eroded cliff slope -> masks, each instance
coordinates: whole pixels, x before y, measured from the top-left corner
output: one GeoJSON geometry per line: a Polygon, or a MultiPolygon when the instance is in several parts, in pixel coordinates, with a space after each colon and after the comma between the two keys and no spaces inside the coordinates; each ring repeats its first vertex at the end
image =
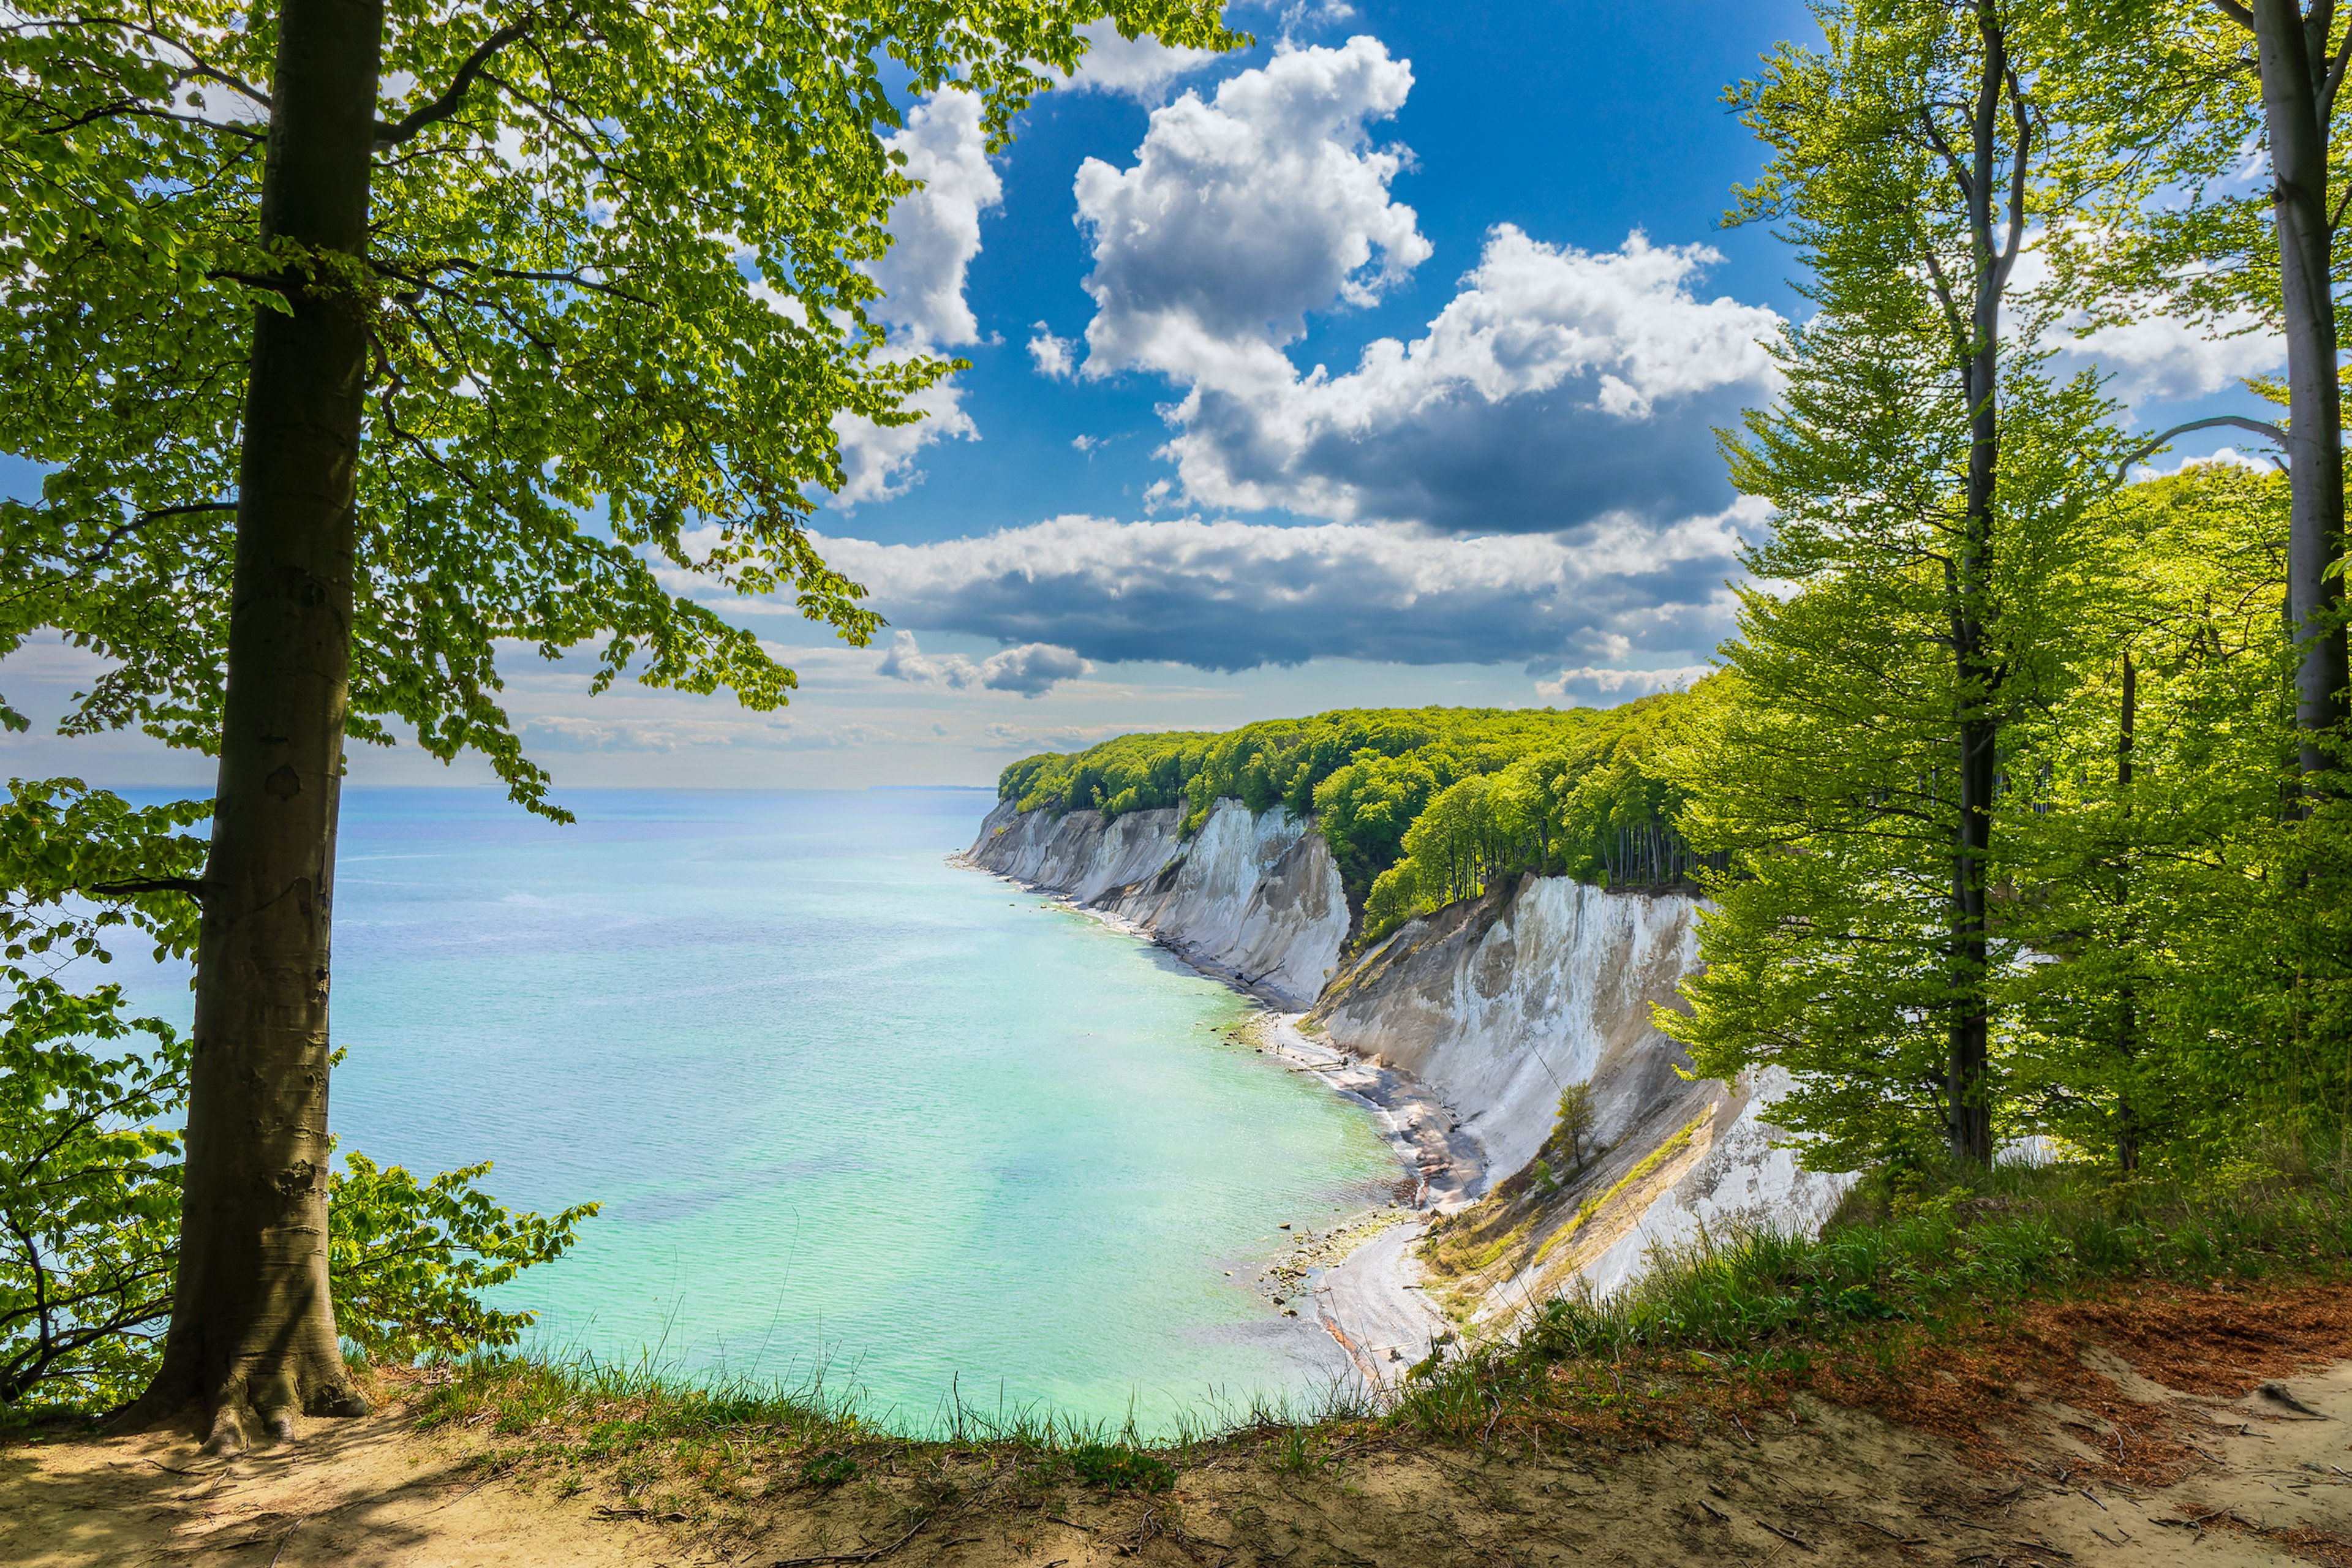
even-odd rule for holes
{"type": "Polygon", "coordinates": [[[1697,966],[1696,899],[1676,893],[1612,892],[1562,878],[1531,877],[1405,925],[1338,974],[1306,1023],[1330,1044],[1411,1073],[1455,1105],[1488,1152],[1492,1178],[1486,1201],[1444,1220],[1424,1256],[1470,1317],[1491,1321],[1583,1281],[1605,1294],[1634,1277],[1654,1247],[1683,1246],[1746,1226],[1816,1230],[1843,1196],[1849,1178],[1802,1171],[1764,1114],[1785,1083],[1774,1073],[1730,1083],[1687,1079],[1688,1057],[1654,1024],[1654,1005],[1675,1005],[1679,981],[1697,966]],[[1589,1084],[1599,1150],[1580,1161],[1552,1140],[1562,1089],[1589,1084]]]}

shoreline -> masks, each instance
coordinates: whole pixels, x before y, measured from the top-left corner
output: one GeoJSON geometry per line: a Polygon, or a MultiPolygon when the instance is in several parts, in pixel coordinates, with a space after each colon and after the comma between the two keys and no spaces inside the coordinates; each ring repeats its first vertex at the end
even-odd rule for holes
{"type": "MultiPolygon", "coordinates": [[[[1410,1075],[1318,1043],[1299,1027],[1306,1013],[1286,1009],[1241,974],[1200,961],[1179,945],[1122,917],[1078,902],[1066,892],[982,866],[965,849],[945,857],[950,865],[997,879],[1167,952],[1201,975],[1242,994],[1259,1008],[1233,1035],[1289,1071],[1305,1073],[1370,1112],[1403,1173],[1417,1184],[1411,1209],[1401,1209],[1394,1222],[1364,1229],[1360,1220],[1349,1222],[1359,1233],[1342,1257],[1306,1270],[1306,1291],[1316,1303],[1318,1319],[1370,1389],[1387,1393],[1408,1367],[1455,1340],[1452,1325],[1419,1285],[1420,1271],[1408,1244],[1425,1235],[1430,1217],[1457,1211],[1475,1200],[1486,1174],[1486,1151],[1457,1113],[1410,1075]]],[[[1282,1260],[1270,1260],[1261,1279],[1272,1277],[1282,1260]]]]}

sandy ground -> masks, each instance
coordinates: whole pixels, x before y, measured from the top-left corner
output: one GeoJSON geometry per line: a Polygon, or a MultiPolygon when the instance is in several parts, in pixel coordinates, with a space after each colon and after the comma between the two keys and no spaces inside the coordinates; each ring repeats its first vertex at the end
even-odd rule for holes
{"type": "Polygon", "coordinates": [[[655,1485],[627,1496],[614,1467],[541,1462],[504,1471],[484,1466],[488,1438],[418,1435],[397,1409],[362,1420],[316,1424],[294,1447],[214,1468],[182,1440],[61,1441],[0,1447],[0,1561],[19,1568],[94,1565],[497,1565],[935,1563],[982,1568],[1082,1568],[1131,1562],[1221,1568],[1575,1563],[2195,1564],[2352,1563],[2352,1363],[2339,1362],[2283,1380],[2293,1405],[2269,1394],[2193,1394],[2147,1381],[2095,1346],[2065,1386],[2105,1394],[2108,1417],[2021,1391],[1985,1420],[2007,1445],[1998,1466],[1968,1458],[1966,1444],[1803,1397],[1689,1443],[1402,1449],[1236,1445],[1184,1469],[1172,1492],[1147,1498],[1076,1488],[1008,1489],[1008,1459],[986,1454],[876,1460],[866,1479],[826,1491],[799,1481],[792,1456],[744,1458],[722,1504],[670,1505],[655,1485]],[[2185,1434],[2193,1458],[2184,1474],[2157,1480],[2112,1465],[2107,1432],[2142,1434],[2153,1420],[2185,1434]]]}

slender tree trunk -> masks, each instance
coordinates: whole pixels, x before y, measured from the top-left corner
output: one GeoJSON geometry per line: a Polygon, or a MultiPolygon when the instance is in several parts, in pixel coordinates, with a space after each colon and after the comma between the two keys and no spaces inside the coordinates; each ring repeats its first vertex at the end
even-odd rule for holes
{"type": "Polygon", "coordinates": [[[1993,1152],[1990,1099],[1987,890],[1997,777],[1999,726],[1994,702],[2000,673],[1986,637],[1995,548],[1993,509],[1999,472],[1998,384],[2000,304],[2004,279],[1994,236],[1994,180],[1999,170],[1998,129],[2007,68],[2004,32],[1993,6],[1980,3],[1977,14],[1984,64],[1974,117],[1967,202],[1974,259],[1967,354],[1962,378],[1969,410],[1970,439],[1952,617],[1960,711],[1958,717],[1958,792],[1951,927],[1953,1004],[1947,1074],[1950,1143],[1957,1155],[1974,1163],[1989,1163],[1993,1152]]]}
{"type": "MultiPolygon", "coordinates": [[[[2121,811],[2127,820],[2131,813],[2129,790],[2132,784],[2137,707],[2137,669],[2128,651],[2123,658],[2116,773],[2121,811]]],[[[2115,1133],[2119,1171],[2127,1175],[2138,1169],[2142,1127],[2128,1078],[2117,1087],[2115,1118],[2115,1133]]],[[[2117,1026],[2117,1052],[2121,1069],[2126,1075],[2137,1055],[2137,988],[2127,977],[2121,991],[2117,1026]]],[[[2132,895],[2130,865],[2127,858],[2117,879],[2118,901],[2124,906],[2123,928],[2126,955],[2137,942],[2130,909],[2132,895]]]]}
{"type": "Polygon", "coordinates": [[[353,595],[355,480],[367,355],[365,305],[331,270],[332,258],[363,253],[379,69],[382,0],[283,0],[260,216],[262,232],[327,258],[328,266],[281,275],[291,312],[257,311],[246,410],[218,785],[199,942],[181,1253],[163,1368],[133,1414],[153,1419],[200,1414],[214,1450],[242,1447],[250,1417],[282,1439],[298,1414],[359,1414],[367,1406],[346,1376],[328,1289],[327,1234],[330,926],[353,595]]]}
{"type": "Polygon", "coordinates": [[[2322,35],[2314,41],[2298,0],[2250,0],[2273,174],[2273,211],[2280,254],[2288,367],[2291,512],[2288,570],[2288,607],[2300,647],[2296,712],[2301,769],[2307,776],[2329,765],[2322,740],[2342,722],[2347,675],[2346,634],[2337,618],[2343,586],[2327,573],[2343,553],[2345,514],[2338,343],[2332,286],[2332,225],[2328,209],[2326,61],[2331,6],[2317,7],[2312,20],[2322,35]]]}

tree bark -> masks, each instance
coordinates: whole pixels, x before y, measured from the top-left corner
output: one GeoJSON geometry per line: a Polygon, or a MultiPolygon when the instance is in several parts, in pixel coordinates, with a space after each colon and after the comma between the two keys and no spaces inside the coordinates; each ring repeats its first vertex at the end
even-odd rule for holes
{"type": "Polygon", "coordinates": [[[296,1414],[361,1414],[367,1407],[345,1372],[330,1298],[327,1262],[329,990],[331,896],[353,603],[355,487],[368,347],[366,302],[331,266],[364,251],[383,18],[381,0],[283,0],[260,213],[264,239],[291,241],[328,265],[289,264],[278,276],[290,311],[257,310],[245,416],[218,784],[199,940],[180,1259],[164,1356],[157,1378],[131,1414],[152,1421],[197,1415],[215,1452],[243,1447],[253,1417],[273,1436],[290,1436],[296,1414]]]}
{"type": "MultiPolygon", "coordinates": [[[[2120,993],[2116,1043],[2120,1079],[2116,1093],[2114,1123],[2118,1169],[2125,1176],[2134,1173],[2139,1167],[2141,1127],[2128,1075],[2137,1052],[2137,987],[2127,979],[2120,993]]],[[[2124,817],[2130,817],[2137,703],[2137,668],[2128,650],[2123,658],[2116,766],[2118,797],[2124,817]]],[[[2137,946],[2131,912],[2131,867],[2127,858],[2117,880],[2118,901],[2122,906],[2126,952],[2137,946]]]]}
{"type": "Polygon", "coordinates": [[[2301,772],[2307,777],[2330,766],[2325,742],[2342,723],[2347,675],[2346,633],[2340,622],[2341,583],[2326,574],[2343,553],[2345,514],[2338,343],[2332,286],[2333,226],[2328,209],[2326,47],[2333,6],[2315,6],[2312,21],[2321,37],[2312,39],[2299,0],[2252,0],[2251,9],[2274,178],[2273,212],[2280,253],[2284,328],[2288,352],[2289,422],[2286,435],[2291,495],[2287,604],[2299,647],[2296,717],[2301,772]]]}
{"type": "MultiPolygon", "coordinates": [[[[2003,26],[1990,3],[1976,8],[1984,63],[1974,112],[1966,197],[1974,265],[1963,380],[1970,428],[1961,541],[1954,576],[1952,626],[1958,690],[1958,813],[1955,837],[1951,945],[1953,1002],[1948,1039],[1946,1089],[1950,1145],[1962,1160],[1988,1164],[1993,1153],[1988,1076],[1990,1017],[1986,967],[1989,953],[1986,897],[1998,773],[1999,724],[1993,700],[2000,682],[1999,662],[1986,644],[1995,549],[1994,507],[1999,472],[1998,384],[2000,308],[2007,268],[1995,238],[1993,183],[1999,167],[1999,119],[2008,71],[2003,26]]],[[[2021,173],[2024,148],[2013,148],[2011,163],[2021,173]]]]}

